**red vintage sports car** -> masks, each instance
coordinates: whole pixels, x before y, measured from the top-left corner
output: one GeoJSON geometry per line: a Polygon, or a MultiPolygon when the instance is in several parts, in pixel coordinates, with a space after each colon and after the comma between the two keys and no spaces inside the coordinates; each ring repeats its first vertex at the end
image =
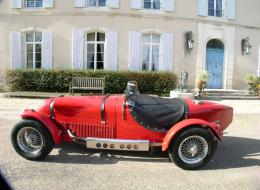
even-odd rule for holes
{"type": "Polygon", "coordinates": [[[192,100],[186,99],[173,99],[161,98],[138,94],[137,85],[133,82],[129,82],[124,95],[120,95],[65,97],[52,98],[45,100],[37,110],[27,109],[21,114],[22,120],[14,126],[11,135],[12,144],[17,153],[28,160],[42,160],[52,151],[54,144],[59,144],[65,142],[73,142],[84,144],[88,149],[111,150],[134,151],[148,151],[156,147],[161,147],[161,151],[168,151],[170,159],[183,169],[198,169],[204,166],[209,162],[213,155],[217,145],[217,141],[221,140],[224,130],[229,126],[232,121],[233,115],[233,109],[227,106],[205,101],[200,104],[195,104],[192,100]]]}

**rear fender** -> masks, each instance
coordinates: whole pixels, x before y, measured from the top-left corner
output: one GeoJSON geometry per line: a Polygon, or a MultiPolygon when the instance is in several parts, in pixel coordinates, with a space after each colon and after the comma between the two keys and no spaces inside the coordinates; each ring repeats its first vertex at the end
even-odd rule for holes
{"type": "Polygon", "coordinates": [[[188,128],[192,126],[198,126],[209,130],[211,134],[217,138],[219,140],[221,140],[222,135],[222,131],[220,129],[218,124],[213,122],[214,123],[210,123],[206,121],[199,119],[188,119],[180,122],[171,127],[171,128],[166,134],[163,140],[162,145],[162,151],[166,151],[168,148],[172,140],[176,135],[179,132],[184,129],[188,128]]]}
{"type": "Polygon", "coordinates": [[[41,122],[48,130],[52,136],[53,140],[54,140],[55,144],[60,144],[61,140],[60,136],[60,132],[57,127],[56,125],[50,118],[35,111],[34,110],[26,109],[21,115],[22,118],[25,119],[32,119],[41,122]]]}

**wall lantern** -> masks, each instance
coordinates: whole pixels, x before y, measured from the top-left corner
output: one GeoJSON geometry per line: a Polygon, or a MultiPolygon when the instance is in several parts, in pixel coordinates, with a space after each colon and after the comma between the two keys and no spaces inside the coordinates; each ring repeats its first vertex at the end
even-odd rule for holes
{"type": "Polygon", "coordinates": [[[242,44],[242,54],[244,55],[247,54],[245,55],[250,55],[251,53],[251,49],[252,47],[249,42],[250,38],[249,37],[245,37],[247,38],[242,39],[241,46],[242,44]]]}
{"type": "Polygon", "coordinates": [[[193,35],[192,31],[188,31],[186,34],[186,45],[188,50],[190,51],[194,48],[194,44],[193,35]]]}

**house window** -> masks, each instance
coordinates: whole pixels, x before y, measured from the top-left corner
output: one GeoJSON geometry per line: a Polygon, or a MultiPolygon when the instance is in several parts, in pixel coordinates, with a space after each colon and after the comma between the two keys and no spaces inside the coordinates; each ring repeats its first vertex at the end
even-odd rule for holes
{"type": "Polygon", "coordinates": [[[85,54],[84,68],[88,69],[92,69],[94,70],[99,69],[103,69],[104,67],[104,56],[105,38],[105,33],[97,32],[90,32],[92,33],[87,33],[85,37],[85,51],[84,56],[85,54]]]}
{"type": "Polygon", "coordinates": [[[25,40],[26,64],[27,68],[41,68],[42,62],[42,33],[40,32],[31,32],[25,34],[25,40]]]}
{"type": "Polygon", "coordinates": [[[224,16],[224,5],[223,0],[208,0],[208,14],[209,16],[222,17],[224,16]]]}
{"type": "Polygon", "coordinates": [[[159,64],[160,46],[160,35],[156,34],[143,34],[142,37],[142,70],[151,71],[155,71],[159,70],[159,64]]]}
{"type": "Polygon", "coordinates": [[[24,7],[27,8],[42,8],[43,6],[43,0],[24,0],[24,7]]]}
{"type": "Polygon", "coordinates": [[[144,9],[153,9],[157,10],[161,9],[161,4],[160,0],[143,0],[143,5],[144,9]]]}
{"type": "Polygon", "coordinates": [[[106,5],[106,0],[87,0],[86,2],[87,6],[92,7],[105,7],[106,5]]]}

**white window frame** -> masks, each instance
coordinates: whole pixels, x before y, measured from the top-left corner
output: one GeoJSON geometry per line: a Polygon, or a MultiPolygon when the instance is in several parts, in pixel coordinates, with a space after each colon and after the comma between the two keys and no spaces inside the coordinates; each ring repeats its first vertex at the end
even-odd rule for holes
{"type": "MultiPolygon", "coordinates": [[[[142,9],[147,10],[158,11],[162,10],[162,6],[163,8],[162,4],[162,0],[160,0],[160,8],[158,9],[154,9],[154,7],[150,8],[145,8],[144,5],[144,1],[146,0],[142,0],[142,9]]],[[[150,0],[153,7],[153,2],[156,0],[150,0]]]]}
{"type": "Polygon", "coordinates": [[[227,0],[222,0],[222,18],[226,18],[227,15],[226,11],[227,13],[227,0]]]}
{"type": "Polygon", "coordinates": [[[40,9],[44,8],[44,0],[42,0],[42,6],[40,7],[36,7],[36,1],[38,0],[34,0],[34,6],[32,7],[28,7],[27,5],[27,1],[29,0],[23,0],[23,7],[26,9],[40,9]]]}
{"type": "MultiPolygon", "coordinates": [[[[216,13],[217,9],[217,0],[214,0],[214,15],[209,15],[209,14],[208,12],[208,16],[213,17],[221,18],[225,18],[226,17],[226,13],[227,9],[226,11],[227,4],[227,0],[222,0],[222,12],[220,17],[218,17],[216,13]]],[[[209,0],[206,2],[209,3],[209,0]]]]}
{"type": "Polygon", "coordinates": [[[43,65],[42,59],[43,61],[42,57],[43,59],[43,48],[42,50],[43,45],[42,40],[43,42],[43,38],[42,37],[41,42],[36,42],[35,39],[35,35],[36,37],[35,33],[37,32],[41,33],[41,34],[43,37],[42,32],[43,31],[27,31],[29,32],[25,32],[24,35],[25,40],[24,38],[25,45],[24,43],[25,52],[24,50],[25,54],[25,65],[28,70],[27,55],[27,45],[33,45],[33,68],[31,69],[36,69],[36,45],[40,44],[41,46],[41,67],[39,68],[42,68],[42,63],[43,65]],[[34,33],[33,42],[27,42],[26,39],[26,35],[31,33],[34,33]]]}
{"type": "MultiPolygon", "coordinates": [[[[86,32],[84,36],[84,44],[85,42],[84,49],[87,51],[84,51],[84,56],[86,56],[86,57],[83,62],[83,69],[86,63],[87,66],[88,64],[88,44],[94,44],[94,70],[97,70],[97,45],[99,44],[103,44],[104,46],[104,51],[103,64],[103,68],[104,70],[105,58],[105,51],[106,37],[106,33],[101,31],[92,31],[90,32],[86,32]],[[88,41],[87,39],[87,35],[90,33],[95,33],[95,41],[88,41]],[[103,33],[105,36],[105,40],[103,41],[97,41],[97,33],[103,33]]],[[[89,69],[88,67],[87,69],[89,69]]]]}
{"type": "Polygon", "coordinates": [[[141,69],[143,72],[143,46],[145,45],[149,45],[149,68],[146,70],[144,71],[152,71],[152,57],[153,49],[153,45],[158,45],[159,52],[158,56],[159,54],[159,60],[158,65],[159,63],[158,67],[159,66],[158,70],[153,70],[155,71],[159,71],[160,69],[160,63],[161,47],[161,40],[162,42],[161,37],[162,37],[161,34],[153,33],[142,33],[141,46],[141,69]],[[152,42],[152,35],[158,35],[160,39],[160,40],[159,44],[158,42],[152,42]],[[145,35],[150,35],[149,43],[147,42],[143,42],[143,36],[145,35]]]}
{"type": "Polygon", "coordinates": [[[85,0],[85,7],[94,8],[106,8],[108,5],[108,0],[106,0],[106,2],[105,6],[98,6],[98,1],[100,0],[96,0],[96,5],[94,6],[90,6],[89,3],[90,0],[85,0]]]}

